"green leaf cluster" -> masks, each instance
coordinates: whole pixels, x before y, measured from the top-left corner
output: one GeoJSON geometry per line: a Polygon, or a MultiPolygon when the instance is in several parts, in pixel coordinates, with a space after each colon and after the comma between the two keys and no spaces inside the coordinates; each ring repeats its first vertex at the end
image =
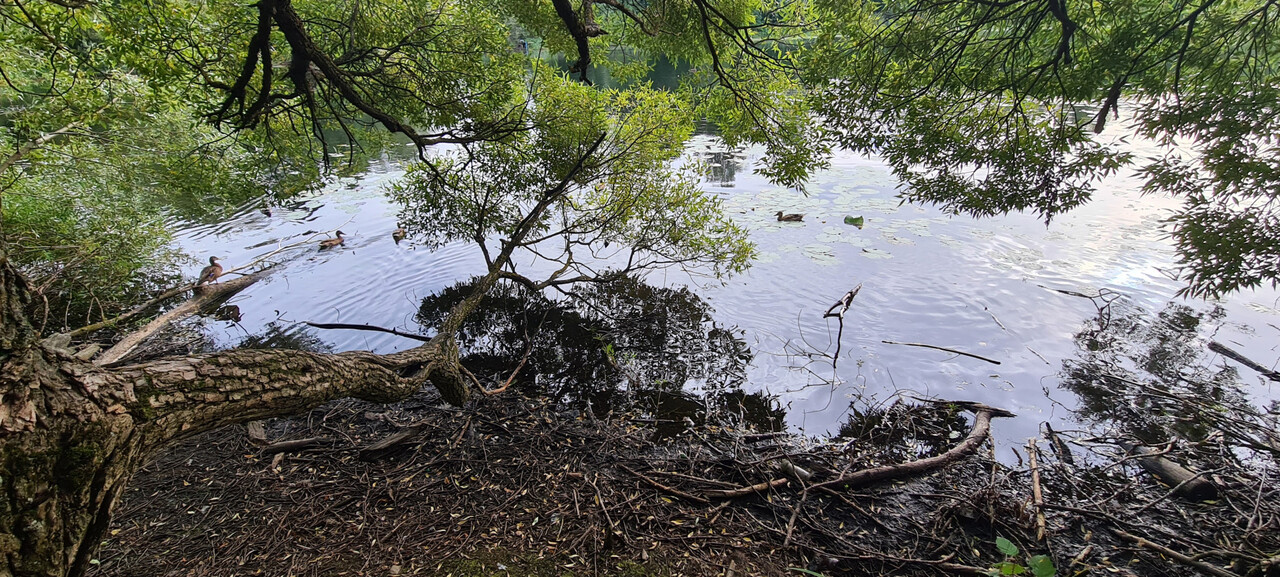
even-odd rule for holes
{"type": "Polygon", "coordinates": [[[402,204],[401,224],[432,247],[455,241],[480,242],[512,239],[532,206],[554,196],[548,209],[535,216],[527,236],[533,243],[568,247],[553,260],[587,277],[590,258],[572,257],[573,246],[593,255],[611,245],[633,251],[624,268],[636,270],[669,264],[706,269],[718,276],[744,270],[752,253],[744,232],[722,213],[719,200],[698,189],[695,175],[674,165],[693,126],[688,106],[671,93],[642,87],[622,90],[595,90],[552,70],[538,69],[539,79],[529,97],[531,130],[504,141],[485,143],[442,155],[414,167],[390,192],[402,204]]]}
{"type": "Polygon", "coordinates": [[[1056,569],[1053,564],[1051,558],[1045,555],[1036,555],[1026,557],[1026,566],[1010,560],[1018,556],[1019,550],[1017,546],[1004,537],[997,537],[995,543],[997,548],[1007,559],[991,566],[990,574],[996,577],[1002,576],[1021,575],[1029,572],[1036,577],[1053,577],[1056,573],[1056,569]]]}

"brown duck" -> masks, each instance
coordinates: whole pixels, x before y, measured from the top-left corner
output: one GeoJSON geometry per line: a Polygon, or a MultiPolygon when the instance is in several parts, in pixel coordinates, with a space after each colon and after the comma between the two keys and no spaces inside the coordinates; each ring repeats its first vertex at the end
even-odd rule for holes
{"type": "Polygon", "coordinates": [[[322,240],[319,247],[322,250],[339,246],[344,244],[344,233],[340,230],[336,230],[336,238],[330,238],[322,240]]]}
{"type": "Polygon", "coordinates": [[[198,286],[206,283],[215,282],[218,277],[223,273],[223,267],[217,262],[220,258],[211,256],[209,260],[209,265],[205,267],[200,271],[196,285],[198,286]]]}
{"type": "Polygon", "coordinates": [[[406,236],[406,231],[401,227],[397,227],[392,233],[392,238],[397,244],[403,240],[406,236]]]}
{"type": "Polygon", "coordinates": [[[776,213],[777,221],[782,222],[798,222],[803,221],[803,214],[785,214],[781,211],[776,213]]]}

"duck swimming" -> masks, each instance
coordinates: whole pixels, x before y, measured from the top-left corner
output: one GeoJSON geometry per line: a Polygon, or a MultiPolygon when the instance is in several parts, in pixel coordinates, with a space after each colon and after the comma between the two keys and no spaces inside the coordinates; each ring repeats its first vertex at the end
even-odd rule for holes
{"type": "Polygon", "coordinates": [[[777,219],[780,222],[798,222],[803,221],[803,214],[785,214],[781,211],[776,213],[777,219]]]}
{"type": "Polygon", "coordinates": [[[344,233],[340,230],[336,230],[336,238],[325,239],[320,242],[320,249],[322,250],[339,246],[344,244],[344,233]]]}
{"type": "Polygon", "coordinates": [[[397,244],[403,240],[406,236],[405,230],[401,227],[397,227],[392,233],[392,238],[397,244]]]}

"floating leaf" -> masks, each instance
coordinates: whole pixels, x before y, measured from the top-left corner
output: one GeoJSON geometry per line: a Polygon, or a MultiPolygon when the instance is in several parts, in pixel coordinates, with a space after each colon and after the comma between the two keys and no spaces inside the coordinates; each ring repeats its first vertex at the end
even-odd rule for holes
{"type": "Polygon", "coordinates": [[[858,216],[856,217],[852,216],[845,216],[844,219],[845,224],[857,227],[857,228],[862,229],[864,225],[864,216],[858,216]]]}
{"type": "Polygon", "coordinates": [[[862,248],[862,256],[873,259],[885,259],[892,258],[892,254],[878,249],[870,248],[862,248]]]}

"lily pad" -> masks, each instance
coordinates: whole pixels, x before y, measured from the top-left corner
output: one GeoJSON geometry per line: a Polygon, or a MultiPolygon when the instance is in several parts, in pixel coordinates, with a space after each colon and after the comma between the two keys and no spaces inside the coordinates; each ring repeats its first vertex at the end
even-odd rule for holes
{"type": "Polygon", "coordinates": [[[803,250],[804,255],[817,264],[822,265],[829,265],[836,264],[838,260],[830,247],[823,245],[811,244],[805,246],[803,250]]]}
{"type": "Polygon", "coordinates": [[[857,227],[857,228],[862,229],[865,223],[864,217],[860,216],[845,216],[844,219],[845,224],[857,227]]]}
{"type": "Polygon", "coordinates": [[[862,256],[873,259],[888,259],[894,256],[890,253],[882,250],[871,248],[862,248],[862,256]]]}

